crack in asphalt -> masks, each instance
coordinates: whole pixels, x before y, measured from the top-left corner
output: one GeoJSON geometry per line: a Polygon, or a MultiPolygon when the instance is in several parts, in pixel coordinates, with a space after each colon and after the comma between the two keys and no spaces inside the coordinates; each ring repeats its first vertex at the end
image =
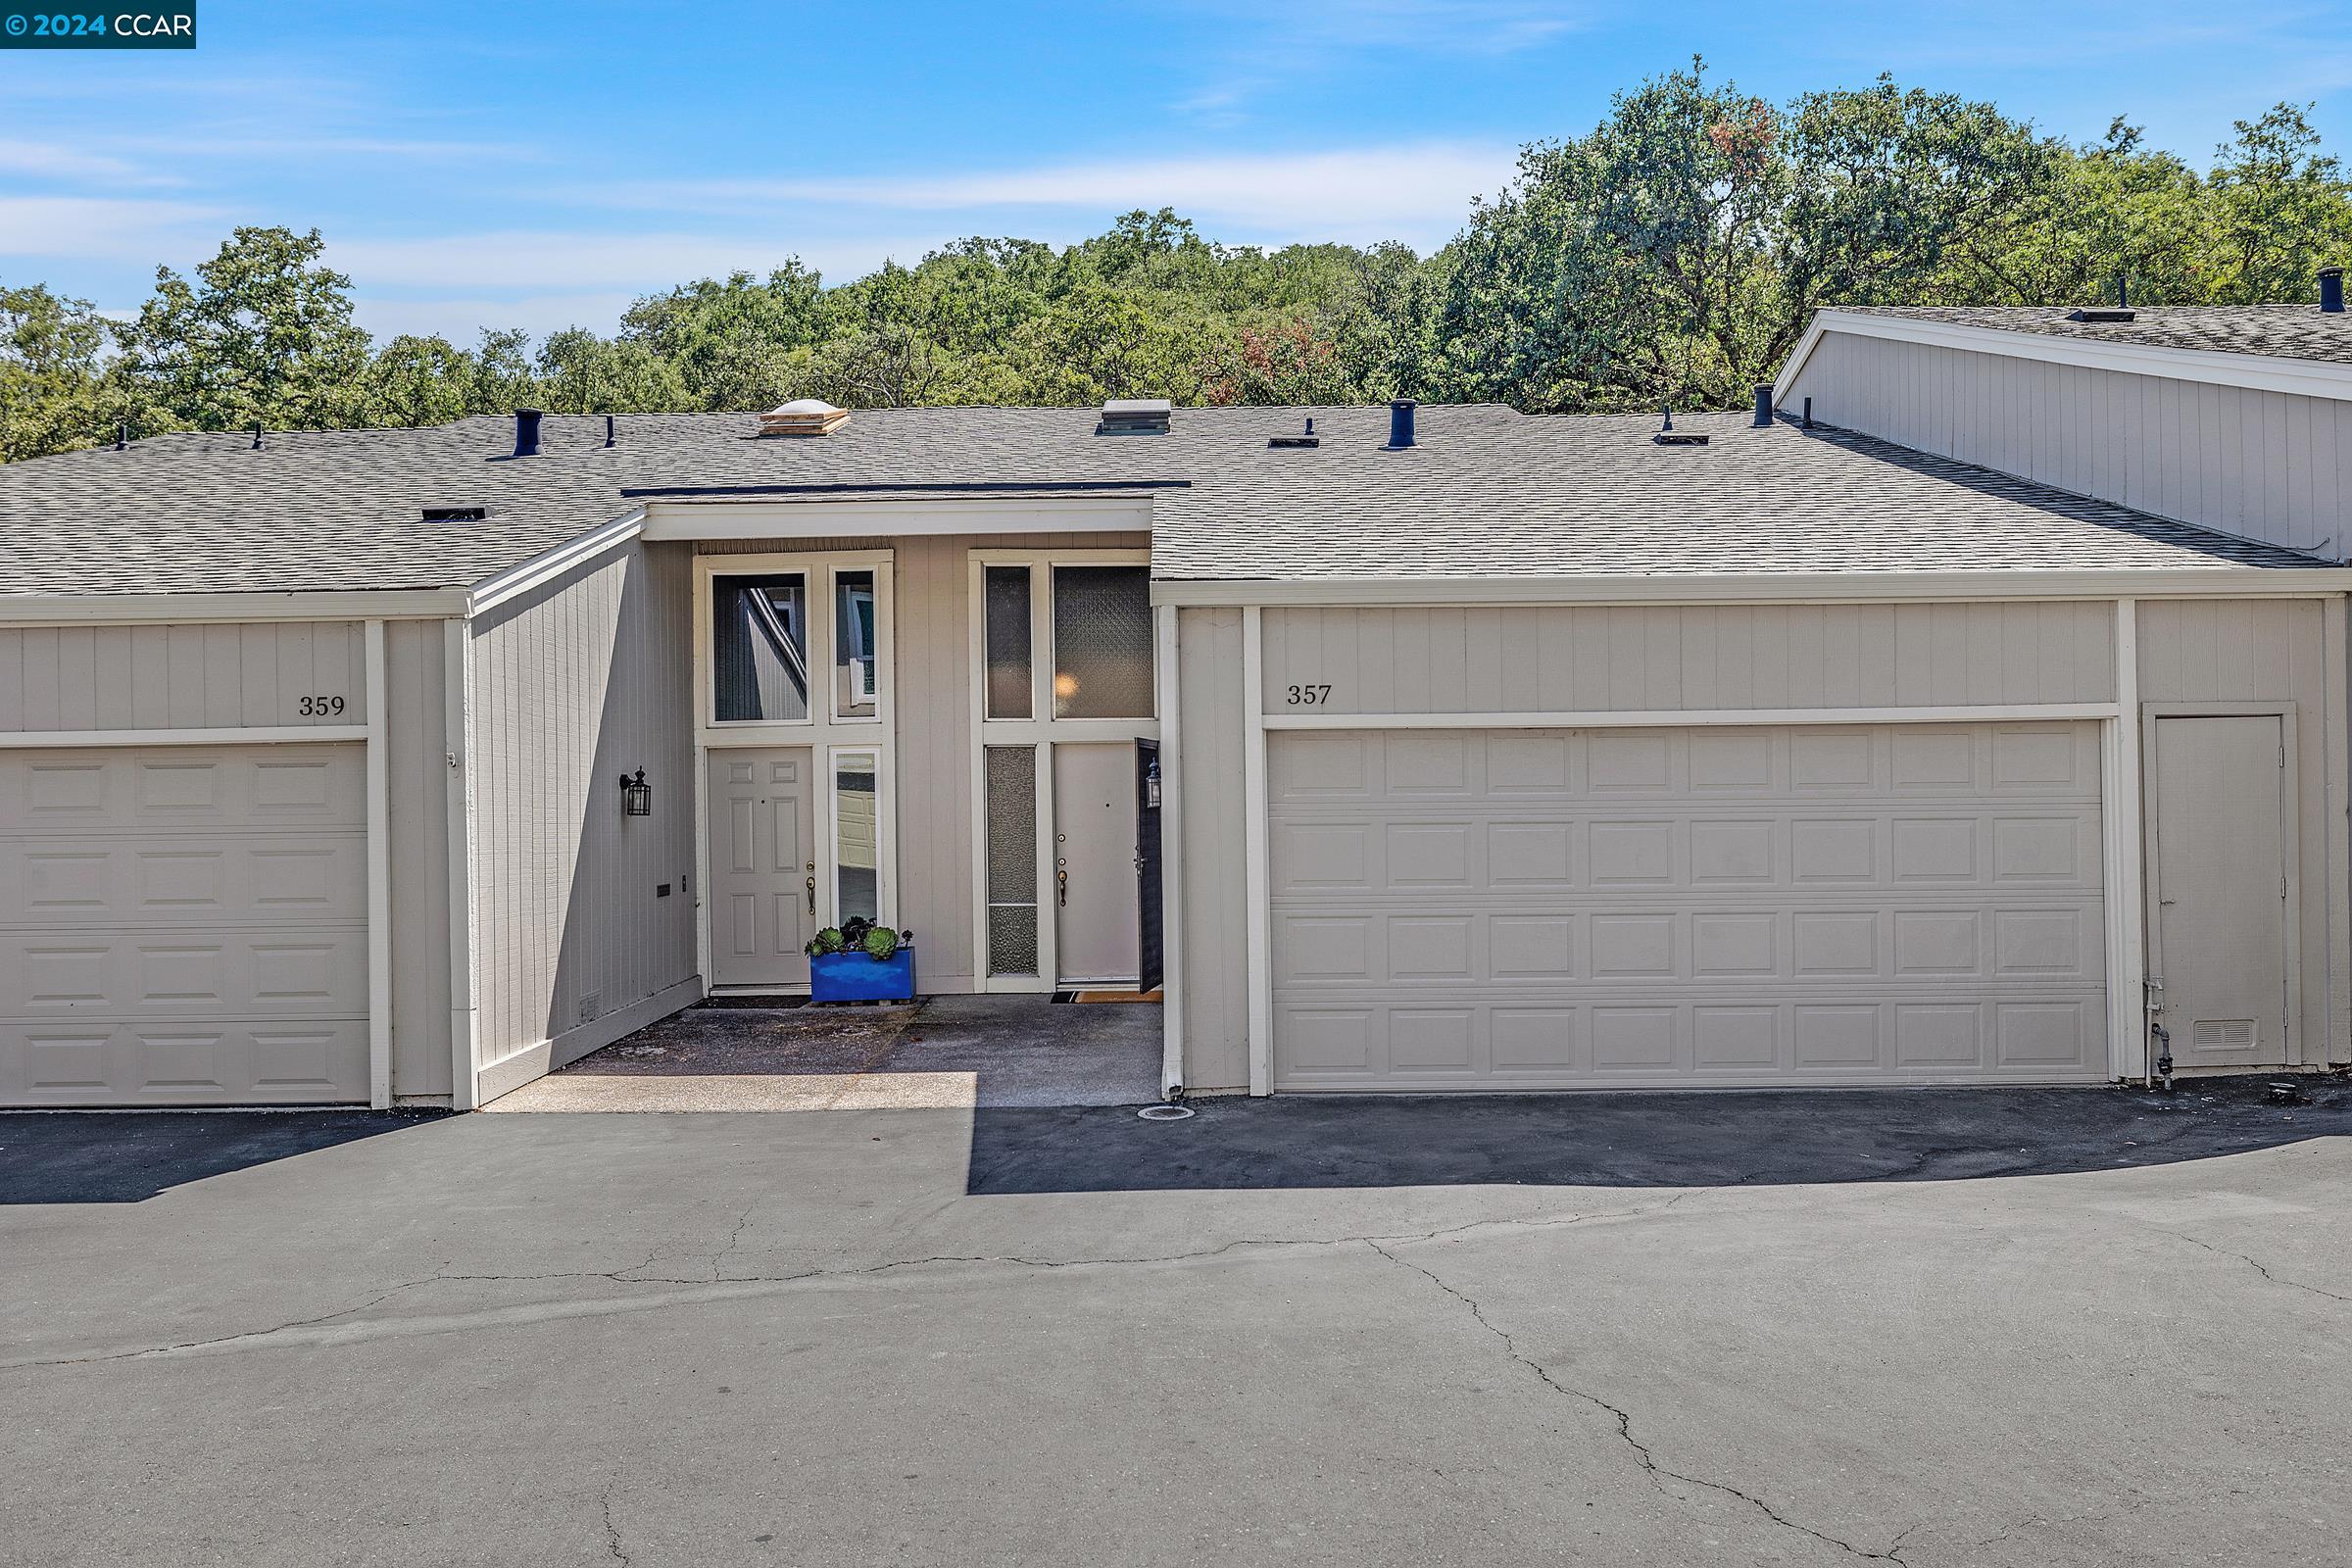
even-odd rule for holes
{"type": "Polygon", "coordinates": [[[1387,1242],[1401,1245],[1493,1230],[1541,1231],[1598,1220],[1628,1219],[1664,1211],[1708,1190],[1691,1188],[1660,1203],[1636,1207],[1484,1218],[1422,1232],[1308,1238],[1242,1238],[1208,1249],[1174,1253],[1058,1259],[1010,1254],[937,1254],[890,1260],[844,1269],[811,1268],[781,1274],[716,1276],[715,1267],[749,1224],[750,1209],[729,1242],[712,1254],[713,1277],[693,1279],[644,1273],[661,1255],[658,1250],[641,1262],[611,1270],[581,1270],[523,1273],[451,1273],[444,1270],[381,1290],[358,1304],[263,1328],[208,1338],[53,1357],[0,1361],[0,1371],[38,1369],[297,1345],[329,1346],[354,1343],[396,1330],[428,1333],[634,1311],[771,1295],[807,1285],[856,1281],[925,1267],[1004,1266],[1045,1271],[1163,1265],[1212,1260],[1243,1250],[1312,1250],[1387,1242]],[[677,1289],[614,1298],[514,1304],[461,1313],[343,1322],[406,1293],[441,1284],[552,1282],[601,1280],[623,1286],[671,1286],[677,1289]]]}
{"type": "Polygon", "coordinates": [[[1490,1319],[1479,1301],[1430,1269],[1395,1253],[1378,1240],[1364,1237],[1364,1244],[1389,1261],[1421,1276],[1468,1309],[1473,1320],[1499,1344],[1505,1353],[1551,1391],[1601,1409],[1614,1420],[1617,1435],[1660,1493],[1670,1495],[1659,1478],[1667,1478],[1732,1497],[1751,1506],[1775,1524],[1836,1547],[1856,1558],[1905,1564],[1899,1553],[1903,1539],[1919,1527],[1916,1523],[1897,1535],[1885,1550],[1870,1550],[1790,1518],[1763,1498],[1728,1483],[1676,1470],[1659,1461],[1651,1447],[1633,1436],[1631,1412],[1595,1395],[1561,1382],[1544,1366],[1519,1349],[1512,1336],[1490,1319]]]}
{"type": "Polygon", "coordinates": [[[2268,1266],[2248,1255],[2205,1241],[2188,1233],[2158,1225],[2151,1225],[2152,1229],[2219,1255],[2232,1259],[2251,1268],[2267,1282],[2310,1294],[2340,1302],[2352,1303],[2352,1297],[2274,1273],[2268,1266]]]}
{"type": "Polygon", "coordinates": [[[616,1479],[608,1484],[598,1498],[609,1555],[623,1568],[630,1568],[633,1559],[623,1547],[620,1535],[612,1515],[612,1494],[618,1483],[616,1479]]]}

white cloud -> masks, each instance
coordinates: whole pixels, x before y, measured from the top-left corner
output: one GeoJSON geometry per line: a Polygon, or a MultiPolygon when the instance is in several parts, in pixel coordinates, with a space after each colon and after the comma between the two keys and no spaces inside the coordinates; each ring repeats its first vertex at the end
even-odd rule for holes
{"type": "Polygon", "coordinates": [[[470,347],[484,327],[520,327],[536,337],[576,325],[610,334],[637,295],[629,291],[528,295],[510,299],[472,298],[388,299],[362,296],[355,305],[358,323],[381,340],[404,334],[440,335],[461,346],[470,347]]]}
{"type": "Polygon", "coordinates": [[[217,241],[228,219],[224,208],[182,201],[76,197],[0,195],[0,255],[116,261],[150,266],[208,238],[217,241]]]}
{"type": "Polygon", "coordinates": [[[1403,239],[1425,247],[1450,236],[1465,221],[1472,196],[1496,192],[1514,172],[1516,148],[1455,143],[1424,143],[1336,150],[1088,163],[953,175],[790,180],[716,180],[636,185],[592,194],[633,205],[736,212],[749,202],[968,214],[981,222],[1005,210],[1075,211],[1103,216],[1138,208],[1172,207],[1185,216],[1247,228],[1271,239],[1403,239]]]}
{"type": "Polygon", "coordinates": [[[806,238],[785,233],[609,233],[513,230],[392,238],[329,241],[326,260],[353,277],[358,290],[463,290],[492,298],[507,290],[536,295],[659,288],[739,270],[762,273],[796,257],[836,281],[863,274],[890,258],[910,263],[951,236],[947,233],[806,238]]]}
{"type": "Polygon", "coordinates": [[[0,138],[0,173],[57,180],[74,180],[119,184],[148,184],[178,183],[129,160],[48,143],[0,138]]]}

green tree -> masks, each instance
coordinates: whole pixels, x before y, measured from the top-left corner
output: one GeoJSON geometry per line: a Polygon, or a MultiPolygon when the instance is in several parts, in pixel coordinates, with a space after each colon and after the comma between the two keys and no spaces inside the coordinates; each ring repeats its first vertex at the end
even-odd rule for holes
{"type": "Polygon", "coordinates": [[[88,301],[60,297],[41,285],[0,289],[0,463],[96,445],[108,436],[103,356],[110,336],[109,325],[88,301]]]}
{"type": "Polygon", "coordinates": [[[2220,149],[2209,179],[2211,220],[2206,289],[2210,298],[2227,303],[2306,302],[2316,297],[2316,271],[2323,264],[2341,263],[2352,234],[2352,199],[2338,160],[2320,151],[2320,137],[2307,119],[2308,106],[2280,103],[2256,120],[2235,122],[2235,137],[2220,149]]]}
{"type": "Polygon", "coordinates": [[[363,396],[368,363],[368,336],[354,324],[350,278],[319,263],[324,244],[316,228],[301,236],[283,227],[238,227],[214,258],[198,267],[192,283],[167,268],[158,268],[155,292],[133,322],[119,330],[124,358],[120,371],[135,399],[178,426],[201,429],[232,429],[258,422],[276,428],[332,428],[366,423],[363,396]]]}
{"type": "Polygon", "coordinates": [[[368,371],[366,401],[370,424],[391,427],[423,427],[452,421],[473,411],[477,368],[472,356],[439,336],[398,335],[375,354],[368,371]]]}

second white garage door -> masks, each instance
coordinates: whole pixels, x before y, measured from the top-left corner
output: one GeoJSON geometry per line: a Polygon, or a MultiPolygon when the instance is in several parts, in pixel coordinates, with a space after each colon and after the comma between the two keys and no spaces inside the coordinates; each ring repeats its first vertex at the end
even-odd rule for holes
{"type": "Polygon", "coordinates": [[[0,1104],[110,1106],[363,1102],[368,1098],[365,751],[354,744],[152,748],[0,751],[0,1104]]]}
{"type": "Polygon", "coordinates": [[[1289,733],[1270,738],[1269,782],[1275,1088],[1358,1091],[2098,1080],[2106,1076],[2097,730],[2079,724],[1289,733]]]}

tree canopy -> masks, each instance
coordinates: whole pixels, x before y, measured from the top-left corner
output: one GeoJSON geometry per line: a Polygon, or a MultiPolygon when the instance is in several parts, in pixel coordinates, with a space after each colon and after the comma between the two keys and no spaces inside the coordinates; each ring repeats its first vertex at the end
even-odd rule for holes
{"type": "Polygon", "coordinates": [[[848,407],[988,404],[1084,405],[1150,393],[1191,404],[1493,400],[1540,412],[1737,406],[1785,360],[1816,308],[1839,304],[2085,304],[2111,300],[2120,278],[2139,305],[2309,301],[2318,268],[2352,251],[2352,182],[2294,103],[2241,122],[2201,172],[2119,117],[2099,141],[2075,145],[1962,96],[1879,82],[1772,104],[1693,64],[1621,94],[1587,135],[1525,147],[1508,188],[1472,206],[1459,235],[1426,259],[1401,245],[1224,246],[1173,212],[1133,212],[1075,246],[975,237],[833,287],[792,258],[767,272],[702,278],[635,301],[610,336],[574,326],[534,343],[521,330],[486,327],[472,346],[414,334],[375,343],[355,323],[351,279],[325,266],[319,233],[241,226],[187,279],[164,267],[134,318],[116,321],[40,284],[0,287],[0,462],[170,429],[416,426],[527,405],[580,413],[750,410],[811,395],[848,407]]]}

